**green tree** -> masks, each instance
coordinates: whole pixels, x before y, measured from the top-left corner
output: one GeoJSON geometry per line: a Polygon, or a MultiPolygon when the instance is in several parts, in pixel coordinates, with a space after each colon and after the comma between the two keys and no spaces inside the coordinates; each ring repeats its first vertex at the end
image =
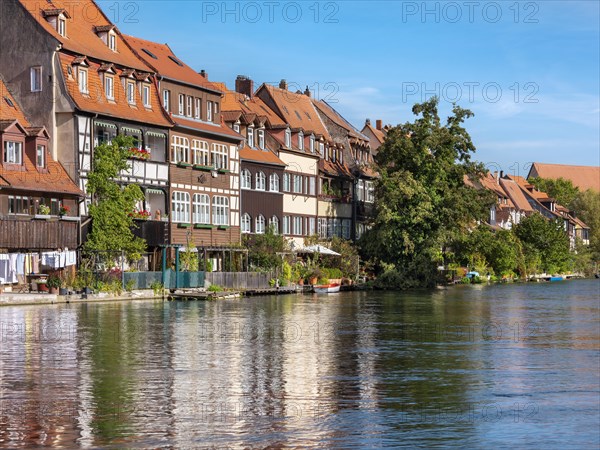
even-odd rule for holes
{"type": "Polygon", "coordinates": [[[572,184],[572,182],[561,177],[557,179],[538,178],[531,178],[527,180],[539,190],[548,194],[552,198],[556,200],[560,205],[571,208],[573,202],[577,197],[579,193],[579,189],[572,184]]]}
{"type": "Polygon", "coordinates": [[[121,171],[130,170],[128,159],[128,151],[134,144],[132,137],[118,136],[109,143],[103,143],[94,149],[93,166],[88,176],[87,192],[92,195],[92,202],[89,209],[92,220],[92,230],[84,246],[85,250],[91,253],[97,252],[100,261],[110,265],[114,263],[123,251],[129,260],[138,260],[146,248],[146,241],[132,234],[133,220],[129,214],[134,211],[137,202],[145,198],[139,186],[132,184],[124,186],[118,182],[121,171]]]}
{"type": "Polygon", "coordinates": [[[548,273],[558,273],[568,271],[571,267],[571,259],[569,239],[564,230],[563,222],[560,220],[552,221],[547,219],[537,212],[522,220],[519,224],[514,227],[514,233],[522,243],[524,257],[530,273],[533,268],[539,268],[548,273]]]}
{"type": "Polygon", "coordinates": [[[244,245],[248,250],[248,257],[250,265],[255,269],[260,270],[273,270],[280,267],[282,263],[281,253],[288,251],[287,243],[283,236],[279,234],[275,234],[272,227],[268,227],[267,231],[263,234],[244,235],[244,245]]]}
{"type": "Polygon", "coordinates": [[[454,105],[452,114],[442,125],[438,112],[438,99],[434,98],[426,102],[413,106],[413,113],[419,117],[415,121],[399,125],[389,131],[385,142],[379,149],[376,159],[381,177],[376,185],[375,214],[371,230],[364,235],[360,243],[365,256],[380,262],[380,266],[392,264],[400,277],[390,277],[403,280],[403,287],[434,285],[436,278],[436,268],[441,258],[441,250],[445,244],[455,239],[477,220],[484,220],[494,199],[488,191],[471,189],[464,182],[466,176],[479,177],[483,174],[483,165],[471,162],[471,155],[476,149],[462,122],[474,115],[469,111],[454,105]]]}
{"type": "Polygon", "coordinates": [[[591,258],[596,261],[600,261],[600,192],[591,189],[580,193],[572,203],[571,208],[574,210],[578,217],[590,227],[590,237],[589,235],[590,244],[591,258]]]}

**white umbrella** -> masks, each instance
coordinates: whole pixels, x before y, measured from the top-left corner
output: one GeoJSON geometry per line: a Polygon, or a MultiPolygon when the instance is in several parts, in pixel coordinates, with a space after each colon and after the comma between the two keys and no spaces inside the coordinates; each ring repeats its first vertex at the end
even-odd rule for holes
{"type": "Polygon", "coordinates": [[[309,246],[296,250],[297,253],[319,253],[324,255],[341,256],[340,254],[324,246],[319,244],[309,246]]]}

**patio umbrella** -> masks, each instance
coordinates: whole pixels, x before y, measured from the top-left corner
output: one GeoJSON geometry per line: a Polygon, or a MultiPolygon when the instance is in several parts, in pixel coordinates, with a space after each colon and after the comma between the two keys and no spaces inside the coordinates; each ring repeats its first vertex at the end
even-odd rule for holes
{"type": "Polygon", "coordinates": [[[341,256],[340,254],[324,246],[319,244],[309,246],[296,250],[297,253],[318,253],[324,255],[341,256]]]}

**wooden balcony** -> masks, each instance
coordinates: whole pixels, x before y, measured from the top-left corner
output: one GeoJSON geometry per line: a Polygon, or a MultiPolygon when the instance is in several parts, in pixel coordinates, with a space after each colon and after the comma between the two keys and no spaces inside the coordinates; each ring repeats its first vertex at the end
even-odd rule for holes
{"type": "Polygon", "coordinates": [[[165,221],[147,220],[138,220],[134,220],[135,227],[132,231],[135,236],[140,237],[146,240],[148,247],[160,246],[169,244],[169,223],[165,221]]]}
{"type": "Polygon", "coordinates": [[[35,250],[55,250],[59,248],[77,249],[80,221],[66,220],[62,220],[57,217],[53,217],[38,219],[28,216],[0,216],[0,248],[12,249],[35,250]]]}

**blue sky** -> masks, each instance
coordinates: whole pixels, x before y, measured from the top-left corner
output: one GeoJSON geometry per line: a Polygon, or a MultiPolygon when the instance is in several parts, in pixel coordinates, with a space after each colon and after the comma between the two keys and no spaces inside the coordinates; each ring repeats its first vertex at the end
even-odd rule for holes
{"type": "Polygon", "coordinates": [[[139,2],[100,0],[99,4],[123,32],[170,45],[176,54],[196,70],[205,69],[212,81],[224,81],[231,89],[237,74],[253,77],[257,87],[262,82],[277,82],[284,77],[295,88],[309,86],[318,97],[328,101],[360,130],[366,117],[394,124],[412,119],[411,106],[435,92],[441,97],[443,114],[449,113],[452,100],[476,113],[466,124],[477,147],[476,159],[514,174],[526,175],[530,162],[600,165],[600,3],[595,1],[479,2],[346,1],[338,2],[297,2],[143,1],[139,2]]]}

